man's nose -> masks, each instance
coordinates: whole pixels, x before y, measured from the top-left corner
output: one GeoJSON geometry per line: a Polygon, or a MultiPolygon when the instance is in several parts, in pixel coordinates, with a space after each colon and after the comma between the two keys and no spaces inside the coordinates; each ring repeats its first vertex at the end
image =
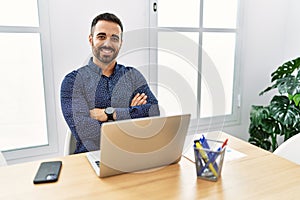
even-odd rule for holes
{"type": "Polygon", "coordinates": [[[111,46],[111,44],[112,42],[110,37],[107,37],[104,42],[104,45],[107,46],[111,46]]]}

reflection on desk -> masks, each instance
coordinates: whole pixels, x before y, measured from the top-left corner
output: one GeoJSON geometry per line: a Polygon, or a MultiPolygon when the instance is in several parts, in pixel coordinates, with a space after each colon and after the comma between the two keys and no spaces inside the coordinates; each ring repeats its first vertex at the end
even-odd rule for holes
{"type": "Polygon", "coordinates": [[[197,179],[194,163],[183,157],[179,163],[165,167],[141,172],[125,174],[108,178],[101,179],[96,176],[93,170],[90,166],[84,154],[74,155],[65,157],[50,159],[53,160],[62,160],[63,164],[62,170],[58,182],[48,184],[34,185],[32,181],[41,161],[14,165],[0,168],[0,186],[1,190],[0,195],[0,199],[66,199],[158,199],[256,199],[298,199],[300,194],[300,167],[295,164],[227,134],[222,133],[221,138],[229,138],[229,146],[247,156],[224,163],[222,173],[222,177],[217,182],[213,182],[197,179]]]}

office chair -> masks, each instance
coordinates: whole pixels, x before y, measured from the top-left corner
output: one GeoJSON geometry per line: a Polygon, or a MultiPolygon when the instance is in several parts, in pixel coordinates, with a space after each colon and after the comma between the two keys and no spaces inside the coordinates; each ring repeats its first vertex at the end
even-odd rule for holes
{"type": "Polygon", "coordinates": [[[4,157],[2,152],[0,150],[0,168],[2,166],[6,166],[7,164],[6,159],[4,157]]]}
{"type": "Polygon", "coordinates": [[[72,133],[71,133],[70,129],[68,129],[66,134],[64,148],[64,156],[70,155],[74,154],[76,147],[76,140],[72,133]]]}
{"type": "Polygon", "coordinates": [[[299,151],[300,141],[300,134],[296,134],[284,142],[273,152],[274,154],[284,158],[293,162],[300,165],[300,155],[298,151],[299,151]]]}

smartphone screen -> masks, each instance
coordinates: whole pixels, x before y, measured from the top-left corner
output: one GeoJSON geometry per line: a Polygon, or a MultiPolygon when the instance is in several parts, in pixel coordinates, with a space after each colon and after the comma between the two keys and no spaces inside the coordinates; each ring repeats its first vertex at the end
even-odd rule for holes
{"type": "Polygon", "coordinates": [[[53,182],[57,181],[61,170],[62,165],[62,161],[51,161],[49,162],[42,162],[40,165],[35,177],[33,181],[35,185],[36,184],[43,183],[53,182]]]}

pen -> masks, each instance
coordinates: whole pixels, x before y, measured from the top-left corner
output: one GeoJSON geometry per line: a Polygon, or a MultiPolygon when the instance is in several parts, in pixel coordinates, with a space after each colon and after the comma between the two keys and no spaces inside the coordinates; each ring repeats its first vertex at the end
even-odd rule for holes
{"type": "Polygon", "coordinates": [[[216,177],[218,177],[218,174],[212,164],[211,162],[210,164],[210,162],[205,151],[204,151],[202,146],[198,140],[195,144],[196,144],[196,146],[198,149],[202,157],[207,164],[209,162],[208,166],[210,170],[214,175],[216,177]]]}
{"type": "MultiPolygon", "coordinates": [[[[218,167],[217,163],[214,162],[216,157],[214,153],[210,152],[207,153],[207,154],[210,162],[213,163],[214,168],[217,172],[218,171],[218,167]]],[[[204,135],[201,136],[203,137],[199,139],[199,142],[202,144],[203,148],[208,149],[210,149],[210,147],[204,135]]],[[[206,166],[207,168],[207,165],[206,166]]]]}
{"type": "MultiPolygon", "coordinates": [[[[223,142],[222,146],[217,149],[217,151],[221,151],[227,144],[228,140],[228,138],[223,142]]],[[[214,154],[210,159],[211,162],[215,162],[215,160],[216,160],[219,154],[214,154]]],[[[218,170],[218,167],[216,163],[215,163],[214,168],[218,170]]]]}
{"type": "Polygon", "coordinates": [[[206,139],[204,135],[201,136],[203,137],[199,139],[199,140],[204,148],[209,149],[210,149],[209,144],[208,144],[206,139]]]}
{"type": "Polygon", "coordinates": [[[217,149],[217,151],[221,151],[227,144],[228,140],[227,138],[223,143],[222,146],[217,149]]]}
{"type": "MultiPolygon", "coordinates": [[[[209,159],[211,163],[215,162],[215,161],[217,158],[219,154],[216,153],[212,155],[209,159]]],[[[223,142],[222,146],[217,149],[217,151],[221,151],[227,144],[228,140],[228,138],[223,142]]],[[[206,163],[204,167],[200,172],[200,175],[208,165],[210,163],[206,163]]],[[[215,165],[213,165],[216,170],[218,170],[218,167],[216,163],[213,164],[215,165]]]]}
{"type": "Polygon", "coordinates": [[[228,139],[229,138],[227,138],[222,145],[221,149],[222,148],[223,148],[227,145],[228,139]]]}
{"type": "Polygon", "coordinates": [[[194,144],[194,147],[195,151],[194,151],[196,159],[195,161],[196,163],[196,167],[197,175],[200,176],[201,174],[202,173],[201,169],[203,169],[203,165],[201,161],[201,156],[199,155],[199,151],[196,147],[196,144],[194,144]],[[200,171],[201,171],[201,173],[199,173],[200,171]]]}

